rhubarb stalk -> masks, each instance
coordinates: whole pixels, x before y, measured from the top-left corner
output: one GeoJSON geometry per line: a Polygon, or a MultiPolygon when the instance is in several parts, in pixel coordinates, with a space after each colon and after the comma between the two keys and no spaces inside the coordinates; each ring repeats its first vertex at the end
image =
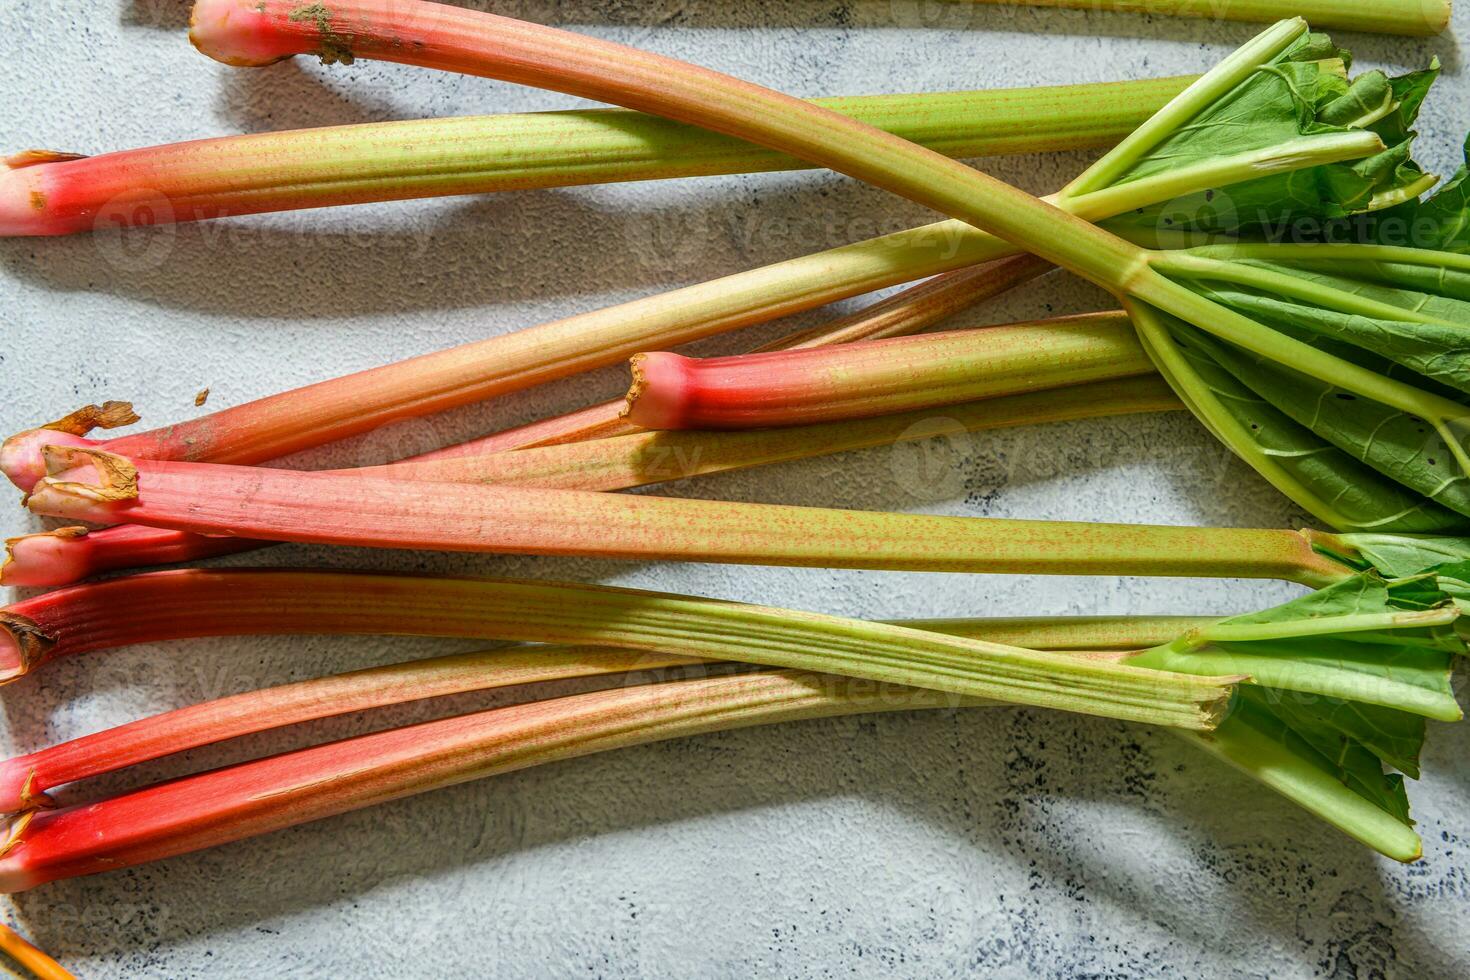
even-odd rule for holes
{"type": "MultiPolygon", "coordinates": [[[[109,448],[149,458],[257,462],[361,432],[396,419],[448,408],[614,362],[640,351],[669,346],[916,278],[962,268],[1015,250],[961,222],[951,221],[860,243],[697,286],[313,386],[123,440],[109,448]]],[[[1321,119],[1303,128],[1301,118],[1318,115],[1317,107],[1298,107],[1295,87],[1283,86],[1264,96],[1252,87],[1264,62],[1280,73],[1279,62],[1341,82],[1342,54],[1319,45],[1298,45],[1283,55],[1274,41],[1254,44],[1203,77],[1155,118],[1170,126],[1189,121],[1201,106],[1249,97],[1257,113],[1269,105],[1286,126],[1249,128],[1245,148],[1233,138],[1226,151],[1202,154],[1185,166],[1174,159],[1156,172],[1115,186],[1108,181],[1070,187],[1056,198],[1069,212],[1095,217],[1127,212],[1224,185],[1254,187],[1271,174],[1312,173],[1292,188],[1332,188],[1307,202],[1293,193],[1285,214],[1335,214],[1370,204],[1358,175],[1334,172],[1327,182],[1324,167],[1373,153],[1384,145],[1379,134],[1321,119]],[[1334,197],[1342,188],[1354,188],[1355,203],[1334,197]]],[[[331,25],[291,16],[295,8],[210,3],[195,9],[203,44],[212,31],[223,44],[233,30],[337,33],[331,25]]],[[[0,451],[0,469],[26,490],[44,470],[35,449],[51,437],[33,432],[11,438],[0,451]]],[[[444,7],[393,3],[387,13],[414,20],[421,15],[467,17],[472,28],[477,15],[444,7]]],[[[1264,214],[1278,216],[1286,199],[1273,187],[1264,214]]],[[[1408,118],[1418,99],[1405,96],[1401,116],[1408,118]]],[[[1129,139],[1130,154],[1148,156],[1138,139],[1129,139]]],[[[1144,143],[1159,144],[1165,135],[1155,126],[1144,143]]],[[[1412,169],[1404,166],[1388,178],[1390,185],[1412,169]]],[[[824,119],[844,117],[808,106],[824,119]]],[[[399,41],[389,37],[382,42],[391,50],[399,41]]],[[[910,146],[899,139],[889,149],[910,146]]],[[[1230,134],[1243,133],[1232,121],[1230,134]]]]}
{"type": "Polygon", "coordinates": [[[1152,364],[1142,348],[1128,349],[1129,322],[1125,315],[1102,313],[992,329],[968,330],[863,342],[832,347],[699,359],[666,352],[639,354],[631,360],[633,379],[624,416],[633,424],[650,429],[723,429],[805,424],[877,416],[953,404],[986,397],[1151,372],[1152,364]]]}
{"type": "MultiPolygon", "coordinates": [[[[1416,425],[1440,442],[1456,473],[1470,474],[1470,455],[1456,430],[1464,408],[1433,386],[1454,375],[1454,359],[1416,347],[1452,347],[1465,303],[1457,299],[1458,278],[1470,273],[1470,257],[1445,251],[1387,246],[1273,246],[1262,260],[1218,250],[1181,257],[1135,245],[1079,218],[1077,211],[1041,201],[962,164],[836,113],[721,74],[616,44],[491,15],[414,0],[344,0],[308,19],[278,0],[249,6],[241,0],[202,0],[196,5],[193,38],[201,49],[230,63],[258,65],[313,51],[329,61],[364,56],[525,83],[640,109],[736,136],[818,163],[949,214],[1087,278],[1123,299],[1160,369],[1213,429],[1248,460],[1270,456],[1238,445],[1249,437],[1223,417],[1230,411],[1178,366],[1174,322],[1234,351],[1305,379],[1326,394],[1310,401],[1348,414],[1351,425],[1299,402],[1285,413],[1300,425],[1436,504],[1443,475],[1403,464],[1403,450],[1385,442],[1363,444],[1366,421],[1327,398],[1335,391],[1416,425]],[[1303,321],[1374,356],[1367,364],[1299,331],[1303,321]],[[1384,335],[1404,323],[1441,330],[1415,346],[1384,335]],[[1298,305],[1284,323],[1256,295],[1298,305]],[[1395,287],[1379,302],[1359,294],[1370,285],[1395,287]],[[1365,316],[1366,320],[1317,327],[1321,317],[1365,316]],[[1346,277],[1318,271],[1337,262],[1351,262],[1346,277]],[[1398,365],[1415,372],[1408,381],[1393,374],[1398,365]]],[[[1318,135],[1345,146],[1378,125],[1400,142],[1393,152],[1383,143],[1350,175],[1359,184],[1360,210],[1410,202],[1435,179],[1402,167],[1409,139],[1403,107],[1422,97],[1426,79],[1373,77],[1355,89],[1295,58],[1324,48],[1298,17],[1267,29],[1180,95],[1066,189],[1063,197],[1117,198],[1151,181],[1182,181],[1179,169],[1147,156],[1172,143],[1182,147],[1197,135],[1185,126],[1208,116],[1223,98],[1267,69],[1291,87],[1306,85],[1301,112],[1318,112],[1348,128],[1318,135]]],[[[1262,474],[1333,526],[1356,529],[1378,526],[1399,514],[1353,514],[1299,479],[1288,464],[1271,459],[1262,474]]],[[[1460,225],[1445,225],[1443,247],[1457,247],[1460,225]]],[[[1469,501],[1450,511],[1470,516],[1469,501]]]]}
{"type": "MultiPolygon", "coordinates": [[[[477,778],[615,748],[752,725],[881,710],[893,700],[886,692],[842,685],[834,696],[829,677],[795,672],[769,672],[605,691],[498,709],[376,733],[180,779],[93,804],[31,814],[14,826],[0,864],[0,892],[18,892],[50,881],[143,863],[213,846],[477,778]]],[[[952,707],[955,699],[924,692],[905,695],[905,707],[952,707]]]]}
{"type": "MultiPolygon", "coordinates": [[[[766,430],[720,433],[633,432],[627,435],[480,456],[442,455],[338,473],[432,482],[463,482],[581,490],[619,490],[716,473],[930,438],[939,423],[946,432],[973,432],[1070,420],[1183,409],[1182,404],[1159,378],[1134,378],[945,407],[942,415],[923,410],[871,419],[766,430]]],[[[250,550],[270,543],[129,524],[92,531],[76,526],[9,539],[0,573],[0,584],[31,587],[66,585],[104,572],[156,564],[176,563],[250,550]]],[[[1119,345],[1124,354],[1135,345],[1130,336],[1119,345]]]]}
{"type": "Polygon", "coordinates": [[[1319,27],[1411,36],[1426,36],[1440,33],[1448,27],[1451,10],[1450,0],[968,0],[973,3],[988,5],[1023,6],[1101,10],[1254,22],[1270,22],[1289,17],[1302,17],[1319,27]]]}
{"type": "Polygon", "coordinates": [[[400,633],[611,646],[841,674],[971,696],[1142,720],[1168,726],[1208,730],[1224,709],[1234,678],[1207,678],[1083,660],[1059,661],[1052,655],[950,635],[789,610],[650,592],[558,583],[263,570],[218,572],[194,569],[141,575],[58,592],[9,607],[2,622],[17,674],[53,657],[165,636],[307,632],[400,633]],[[137,612],[122,599],[148,597],[150,606],[137,612]]]}
{"type": "MultiPolygon", "coordinates": [[[[386,706],[468,692],[580,678],[699,666],[713,661],[670,653],[595,647],[522,646],[510,649],[432,658],[351,672],[238,694],[168,712],[49,747],[0,763],[0,814],[54,806],[47,794],[59,787],[218,742],[309,721],[386,706]]],[[[1068,619],[920,621],[892,624],[1035,649],[1137,650],[1169,642],[1187,631],[1211,624],[1214,620],[1173,617],[1107,619],[1078,617],[1068,619]]],[[[338,609],[327,608],[304,629],[313,632],[361,629],[338,609]]],[[[894,688],[906,696],[911,690],[894,688]]]]}
{"type": "MultiPolygon", "coordinates": [[[[640,351],[660,349],[873,290],[1011,254],[1017,249],[958,220],[891,235],[358,374],[116,441],[110,448],[135,456],[239,463],[258,462],[362,432],[394,420],[462,405],[622,360],[640,351]]],[[[424,58],[463,57],[466,64],[478,63],[473,51],[505,33],[508,46],[483,55],[497,65],[521,51],[549,85],[555,78],[538,46],[545,40],[587,69],[582,81],[601,90],[632,73],[649,92],[651,109],[678,95],[692,97],[683,66],[615,45],[452,7],[387,0],[322,7],[323,18],[298,16],[303,8],[276,0],[261,4],[207,0],[195,6],[195,42],[221,53],[237,41],[258,55],[265,48],[317,50],[352,36],[389,54],[416,49],[424,58]],[[584,45],[603,56],[593,64],[575,55],[584,45]],[[379,36],[375,29],[403,28],[379,36]],[[680,77],[677,89],[663,84],[680,77]]],[[[1127,212],[1205,189],[1360,158],[1382,150],[1382,138],[1366,130],[1313,125],[1317,131],[1249,150],[1208,157],[1117,186],[1070,187],[1058,200],[1069,212],[1096,218],[1127,212]]],[[[772,94],[784,131],[795,133],[788,148],[816,160],[821,135],[836,130],[854,141],[849,157],[875,138],[889,150],[888,169],[906,170],[900,161],[914,146],[827,110],[772,94]],[[807,109],[825,124],[813,130],[795,107],[807,109]]],[[[1225,97],[1286,45],[1278,35],[1238,54],[1191,86],[1160,115],[1175,122],[1189,108],[1225,97]]],[[[33,432],[12,437],[0,451],[0,469],[26,490],[43,471],[34,449],[46,440],[33,432]]],[[[971,178],[1028,207],[1033,200],[936,154],[955,194],[968,200],[971,178]]],[[[935,163],[904,177],[904,186],[917,192],[935,163]]],[[[732,122],[751,113],[743,103],[726,106],[732,122]]],[[[723,75],[699,75],[718,90],[723,75]]],[[[980,214],[968,205],[955,210],[980,214]]]]}
{"type": "Polygon", "coordinates": [[[195,748],[267,730],[383,706],[464,693],[554,681],[696,665],[707,661],[679,655],[609,648],[530,646],[511,649],[436,657],[368,669],[244,693],[168,712],[50,747],[0,763],[0,812],[16,812],[54,805],[47,794],[55,788],[195,748]]]}
{"type": "MultiPolygon", "coordinates": [[[[1116,648],[1118,652],[1052,657],[1053,666],[1109,660],[1140,663],[1164,654],[1174,669],[1196,672],[1250,660],[1272,672],[1277,690],[1243,689],[1232,717],[1210,736],[1190,736],[1199,745],[1385,854],[1408,861],[1420,855],[1399,777],[1383,773],[1384,761],[1416,777],[1425,725],[1401,708],[1418,703],[1438,717],[1458,718],[1449,684],[1449,658],[1466,652],[1455,628],[1468,565],[1389,583],[1371,573],[1265,612],[1227,620],[915,621],[897,635],[911,638],[926,629],[1081,651],[1116,648]],[[1398,710],[1337,700],[1331,686],[1354,686],[1398,710]],[[1333,663],[1329,650],[1366,655],[1355,662],[1333,663]],[[1129,652],[1162,639],[1165,645],[1139,653],[1129,652]],[[1311,692],[1306,700],[1292,700],[1290,691],[1311,692]]],[[[318,632],[369,629],[379,617],[399,618],[399,632],[435,623],[441,610],[461,619],[488,615],[482,626],[520,615],[520,630],[563,634],[583,601],[616,596],[635,601],[616,628],[600,627],[599,639],[633,637],[632,646],[658,649],[663,639],[706,655],[737,647],[742,627],[761,652],[808,644],[794,633],[818,618],[776,610],[587,587],[308,572],[258,571],[157,573],[71,590],[71,602],[46,597],[42,605],[78,620],[66,635],[75,644],[89,626],[137,640],[190,633],[276,631],[284,625],[318,632]],[[132,625],[86,615],[87,605],[108,606],[132,625]]],[[[678,656],[629,659],[627,653],[535,648],[417,662],[293,684],[175,711],[31,754],[0,767],[5,800],[16,809],[50,805],[45,789],[232,736],[379,705],[537,680],[694,663],[678,656]]],[[[117,801],[167,796],[156,787],[49,815],[22,814],[5,852],[14,888],[124,864],[161,857],[236,837],[189,836],[195,829],[234,826],[231,806],[220,807],[218,792],[259,786],[251,772],[282,773],[280,756],[182,780],[197,792],[180,800],[193,818],[164,824],[134,819],[150,808],[119,806],[117,801]],[[101,812],[121,819],[86,824],[74,815],[101,812]],[[46,855],[58,874],[38,872],[37,857],[46,855]]],[[[757,696],[728,716],[737,723],[788,717],[756,693],[773,673],[654,685],[510,708],[399,730],[416,738],[429,759],[439,753],[438,733],[461,739],[467,721],[518,718],[524,710],[572,723],[587,702],[612,709],[641,742],[661,737],[667,717],[656,711],[631,724],[619,706],[698,688],[703,696],[726,688],[757,696]]],[[[392,777],[393,732],[290,754],[292,761],[317,758],[320,785],[337,788],[369,770],[392,777]]],[[[835,676],[803,678],[835,712],[958,705],[931,692],[865,686],[859,690],[835,676]]],[[[501,729],[502,748],[534,749],[540,737],[501,729]]],[[[433,786],[406,768],[388,782],[406,791],[433,786]]],[[[388,796],[339,798],[340,808],[314,812],[319,817],[388,796]]],[[[246,834],[287,825],[246,821],[246,834]]],[[[594,742],[605,729],[583,716],[594,742]]],[[[295,811],[295,799],[279,799],[283,814],[295,811]]],[[[874,632],[852,622],[844,632],[874,632]]]]}
{"type": "Polygon", "coordinates": [[[1284,578],[1315,586],[1342,579],[1345,567],[1316,548],[1352,553],[1329,536],[1289,532],[1013,521],[854,511],[488,485],[420,483],[348,473],[300,473],[281,469],[138,460],[94,449],[48,445],[43,452],[50,472],[27,497],[36,514],[102,523],[131,522],[193,532],[311,543],[476,552],[543,554],[894,570],[1284,578]]]}
{"type": "MultiPolygon", "coordinates": [[[[905,289],[853,313],[762,345],[755,352],[814,349],[866,340],[905,336],[915,333],[1051,270],[1051,265],[1028,255],[1014,257],[945,273],[905,289]]],[[[624,417],[626,399],[616,399],[563,415],[537,421],[414,457],[414,461],[532,448],[633,433],[640,429],[624,417]]]]}
{"type": "MultiPolygon", "coordinates": [[[[746,142],[652,116],[621,110],[581,110],[389,122],[214,138],[84,157],[36,151],[10,157],[8,171],[0,171],[0,235],[59,235],[133,220],[133,208],[147,204],[151,224],[308,208],[486,192],[803,168],[811,165],[746,142]]],[[[1124,137],[1193,80],[1185,77],[1041,88],[816,99],[812,102],[956,157],[1105,147],[1124,137]]]]}

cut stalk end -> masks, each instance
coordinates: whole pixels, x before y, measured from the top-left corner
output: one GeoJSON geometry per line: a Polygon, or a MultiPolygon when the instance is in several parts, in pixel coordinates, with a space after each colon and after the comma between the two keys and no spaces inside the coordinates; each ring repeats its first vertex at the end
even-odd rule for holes
{"type": "Polygon", "coordinates": [[[55,640],[46,634],[36,622],[24,616],[0,610],[0,684],[9,683],[28,673],[31,669],[46,659],[55,646],[55,640]]]}
{"type": "Polygon", "coordinates": [[[43,428],[22,432],[8,438],[0,446],[0,470],[21,492],[30,493],[47,474],[43,450],[47,446],[70,446],[79,447],[92,445],[91,441],[68,433],[43,428]]]}
{"type": "Polygon", "coordinates": [[[287,59],[303,52],[290,43],[289,36],[271,29],[272,15],[265,4],[248,5],[228,0],[197,0],[191,12],[189,37],[196,50],[215,60],[234,67],[261,67],[287,59]]]}
{"type": "Polygon", "coordinates": [[[629,361],[632,380],[621,415],[623,422],[649,429],[683,429],[689,390],[686,376],[695,363],[693,359],[669,352],[638,353],[629,361]]]}
{"type": "Polygon", "coordinates": [[[44,170],[39,168],[0,170],[0,236],[41,236],[67,233],[66,229],[55,227],[55,223],[49,218],[48,199],[43,180],[44,170]]]}
{"type": "Polygon", "coordinates": [[[26,505],[35,512],[54,516],[105,523],[115,523],[124,519],[118,508],[138,498],[138,471],[126,458],[105,451],[84,446],[47,444],[40,448],[45,467],[45,475],[26,496],[26,505]]]}
{"type": "Polygon", "coordinates": [[[15,587],[52,587],[71,583],[86,577],[90,571],[83,548],[79,548],[77,543],[89,533],[85,527],[73,526],[9,539],[5,543],[5,558],[0,567],[0,586],[15,587]]]}

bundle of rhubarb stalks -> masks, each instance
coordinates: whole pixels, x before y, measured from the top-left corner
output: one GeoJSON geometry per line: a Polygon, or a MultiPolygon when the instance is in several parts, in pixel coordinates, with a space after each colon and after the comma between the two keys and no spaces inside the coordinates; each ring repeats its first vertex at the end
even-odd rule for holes
{"type": "Polygon", "coordinates": [[[1470,454],[1462,424],[1470,398],[1470,214],[1465,171],[1442,185],[1412,160],[1413,125],[1438,65],[1399,76],[1352,72],[1350,55],[1299,19],[1277,23],[1200,76],[1077,87],[802,100],[623,45],[466,9],[407,0],[199,0],[190,36],[203,55],[248,68],[308,54],[331,64],[373,59],[522,83],[609,103],[619,109],[387,123],[214,139],[88,157],[31,150],[0,176],[0,231],[14,236],[87,233],[128,200],[165,200],[172,221],[523,188],[822,166],[934,208],[946,220],[440,351],[138,432],[131,404],[107,400],[9,438],[0,465],[32,511],[64,525],[8,541],[3,583],[47,588],[0,611],[0,679],[17,680],[64,656],[184,637],[266,634],[407,634],[501,641],[495,649],[322,677],[183,707],[0,763],[0,809],[11,815],[0,863],[4,892],[161,859],[482,776],[625,746],[731,728],[862,712],[1021,705],[1163,727],[1386,856],[1410,862],[1422,853],[1407,799],[1429,723],[1461,719],[1450,676],[1466,650],[1461,616],[1470,601],[1470,454]],[[633,487],[921,438],[936,409],[972,432],[1070,419],[1184,410],[1316,521],[1313,530],[1157,527],[880,513],[618,493],[633,487]],[[147,569],[267,548],[274,543],[912,571],[1281,579],[1308,590],[1288,604],[1237,617],[881,621],[588,584],[253,567],[147,569]],[[628,397],[381,466],[308,472],[255,464],[620,362],[629,363],[628,397]],[[607,678],[604,689],[383,730],[100,797],[87,780],[231,738],[402,703],[569,678],[607,678]],[[927,328],[1059,267],[1106,289],[1116,311],[936,333],[927,328]],[[1006,186],[954,157],[1081,147],[1109,148],[1072,182],[1043,200],[1006,186]],[[744,355],[695,360],[664,349],[899,285],[882,300],[744,355]]]}

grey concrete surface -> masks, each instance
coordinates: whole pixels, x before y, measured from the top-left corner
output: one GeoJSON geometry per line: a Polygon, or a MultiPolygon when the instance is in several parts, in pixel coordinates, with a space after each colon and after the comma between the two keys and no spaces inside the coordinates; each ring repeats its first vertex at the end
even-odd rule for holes
{"type": "MultiPolygon", "coordinates": [[[[42,888],[15,898],[7,915],[84,976],[539,976],[1454,977],[1470,976],[1467,729],[1436,726],[1416,798],[1427,854],[1411,868],[1381,860],[1164,734],[1113,723],[1021,711],[901,715],[811,723],[678,741],[496,778],[147,867],[42,888]]],[[[832,175],[794,174],[529,193],[245,219],[176,229],[146,255],[90,239],[0,241],[0,431],[18,430],[101,398],[129,398],[152,424],[194,416],[194,393],[211,388],[210,410],[315,380],[928,220],[923,210],[832,175]]],[[[517,0],[494,8],[652,48],[805,95],[1020,85],[1198,72],[1254,31],[1245,25],[901,0],[517,0]]],[[[561,96],[385,65],[327,69],[303,61],[260,71],[229,70],[195,55],[183,37],[184,0],[0,0],[0,147],[97,151],[218,134],[393,118],[572,106],[561,96]]],[[[675,486],[689,495],[937,513],[1262,526],[1301,524],[1300,515],[1183,415],[1061,425],[981,437],[932,455],[880,450],[675,486]]],[[[1250,583],[963,577],[457,557],[280,548],[270,562],[390,569],[466,570],[635,585],[872,616],[1242,612],[1293,595],[1291,587],[1250,583]]],[[[407,640],[302,638],[184,642],[77,658],[0,693],[4,752],[19,752],[211,696],[473,645],[407,640]]],[[[398,427],[307,460],[369,461],[568,408],[618,392],[623,374],[611,369],[422,424],[398,427]]],[[[1367,65],[1417,66],[1436,53],[1448,69],[1425,114],[1420,156],[1444,171],[1454,167],[1470,116],[1470,89],[1455,42],[1344,36],[1367,65]]],[[[383,718],[353,718],[202,752],[103,782],[109,789],[376,727],[383,718]]],[[[1105,307],[1105,295],[1057,276],[966,317],[968,323],[1105,307]]],[[[1056,188],[1088,158],[1066,154],[986,162],[991,171],[1037,192],[1056,188]]],[[[512,699],[511,694],[394,711],[399,722],[512,699]]],[[[39,524],[12,506],[0,530],[21,534],[39,524]]],[[[750,342],[732,336],[698,348],[731,351],[750,342]]]]}

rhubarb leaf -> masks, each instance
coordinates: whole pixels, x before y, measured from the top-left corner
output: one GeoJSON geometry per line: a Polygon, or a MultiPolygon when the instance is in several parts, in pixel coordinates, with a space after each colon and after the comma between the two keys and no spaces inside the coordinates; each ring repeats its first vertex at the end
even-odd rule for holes
{"type": "Polygon", "coordinates": [[[1403,777],[1385,771],[1384,762],[1408,763],[1408,770],[1417,771],[1422,721],[1390,712],[1318,699],[1315,704],[1267,690],[1243,688],[1238,692],[1230,717],[1211,734],[1181,736],[1286,797],[1323,820],[1396,860],[1413,861],[1422,854],[1422,843],[1413,828],[1403,777]]]}
{"type": "Polygon", "coordinates": [[[1470,301],[1321,272],[1309,267],[1243,260],[1234,265],[1285,275],[1296,281],[1344,294],[1344,306],[1351,297],[1364,302],[1363,312],[1327,308],[1249,288],[1203,281],[1190,283],[1200,294],[1300,340],[1316,344],[1322,339],[1336,340],[1370,352],[1461,393],[1470,392],[1470,332],[1463,326],[1470,323],[1470,301]],[[1403,320],[1370,314],[1376,304],[1405,311],[1403,320]]]}
{"type": "Polygon", "coordinates": [[[1251,687],[1243,689],[1244,696],[1269,711],[1309,742],[1327,759],[1339,759],[1351,754],[1376,756],[1374,769],[1381,771],[1379,762],[1416,779],[1420,777],[1420,758],[1427,731],[1427,721],[1423,716],[1364,703],[1316,697],[1271,689],[1251,687]]]}
{"type": "Polygon", "coordinates": [[[1357,162],[1312,167],[1195,192],[1110,219],[1106,226],[1127,236],[1138,231],[1283,237],[1304,223],[1314,232],[1323,222],[1400,203],[1424,191],[1434,182],[1411,160],[1412,124],[1439,71],[1437,61],[1428,69],[1392,79],[1374,70],[1348,82],[1344,66],[1351,59],[1322,35],[1308,35],[1142,156],[1114,182],[1121,184],[1198,165],[1207,160],[1259,151],[1308,136],[1368,129],[1383,138],[1384,150],[1357,162]]]}
{"type": "MultiPolygon", "coordinates": [[[[1357,727],[1339,727],[1339,721],[1352,722],[1354,707],[1339,703],[1307,708],[1289,698],[1270,698],[1270,692],[1257,690],[1243,693],[1236,716],[1226,723],[1247,724],[1277,741],[1303,763],[1323,770],[1350,790],[1406,826],[1413,826],[1403,776],[1384,771],[1386,760],[1356,736],[1357,727]]],[[[1394,731],[1388,738],[1395,756],[1403,758],[1416,775],[1423,732],[1415,740],[1404,726],[1393,720],[1394,731]]],[[[1372,721],[1359,714],[1369,732],[1376,730],[1372,721]]],[[[1384,716],[1403,714],[1379,709],[1384,716]]]]}
{"type": "Polygon", "coordinates": [[[1439,573],[1439,586],[1454,598],[1459,598],[1459,590],[1451,587],[1452,583],[1470,576],[1461,574],[1464,569],[1453,567],[1470,559],[1470,538],[1456,537],[1411,537],[1395,534],[1371,533],[1355,533],[1342,536],[1344,540],[1356,548],[1364,559],[1386,577],[1405,578],[1433,569],[1439,573]]]}
{"type": "MultiPolygon", "coordinates": [[[[1173,328],[1177,350],[1214,400],[1213,411],[1200,413],[1208,417],[1215,411],[1227,413],[1256,443],[1271,465],[1280,469],[1332,509],[1336,526],[1415,534],[1444,534],[1465,527],[1464,517],[1438,505],[1381,474],[1326,441],[1273,406],[1218,363],[1208,351],[1219,343],[1172,318],[1165,317],[1173,328]]],[[[1416,573],[1429,565],[1420,563],[1409,570],[1416,573]]]]}
{"type": "MultiPolygon", "coordinates": [[[[1272,359],[1241,350],[1170,317],[1168,322],[1177,339],[1206,354],[1241,383],[1291,420],[1352,457],[1425,498],[1461,515],[1470,515],[1470,478],[1461,472],[1436,430],[1424,421],[1289,368],[1272,359]]],[[[1365,521],[1359,528],[1376,524],[1380,529],[1418,530],[1379,522],[1404,512],[1401,499],[1384,497],[1377,520],[1365,521]]],[[[1342,471],[1337,478],[1345,493],[1350,491],[1355,471],[1342,471]]],[[[1464,529],[1466,521],[1454,526],[1440,526],[1433,530],[1464,529]]]]}
{"type": "Polygon", "coordinates": [[[1423,201],[1412,201],[1373,216],[1366,232],[1362,233],[1364,239],[1386,244],[1463,253],[1470,252],[1470,138],[1466,139],[1464,155],[1466,162],[1434,195],[1423,201]]]}
{"type": "Polygon", "coordinates": [[[1389,581],[1372,570],[1265,611],[1228,619],[1195,630],[1128,660],[1137,666],[1209,676],[1248,674],[1251,684],[1329,698],[1362,702],[1445,720],[1459,720],[1460,711],[1449,682],[1454,657],[1467,652],[1456,626],[1462,612],[1433,573],[1389,581]]]}

